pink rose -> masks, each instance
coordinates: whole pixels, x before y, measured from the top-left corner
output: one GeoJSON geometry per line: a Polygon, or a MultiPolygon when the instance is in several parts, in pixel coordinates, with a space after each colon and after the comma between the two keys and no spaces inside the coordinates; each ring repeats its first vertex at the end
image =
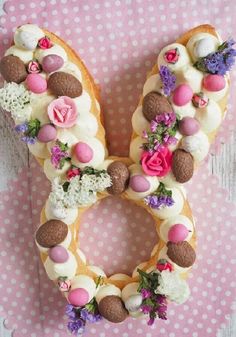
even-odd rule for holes
{"type": "Polygon", "coordinates": [[[76,176],[80,175],[81,172],[79,168],[75,167],[72,167],[72,168],[68,170],[66,175],[68,180],[70,180],[76,176]]]}
{"type": "Polygon", "coordinates": [[[164,270],[169,270],[171,272],[174,270],[173,265],[167,261],[163,259],[164,260],[159,260],[157,263],[156,267],[161,273],[164,270]]]}
{"type": "Polygon", "coordinates": [[[40,64],[36,61],[30,61],[27,68],[28,73],[34,73],[32,74],[40,73],[41,71],[41,69],[40,64]]]}
{"type": "Polygon", "coordinates": [[[174,48],[176,49],[171,49],[166,52],[165,51],[164,58],[167,63],[175,64],[178,61],[179,57],[179,52],[178,48],[174,48]]]}
{"type": "Polygon", "coordinates": [[[64,96],[62,96],[55,100],[54,100],[49,104],[48,109],[48,115],[51,122],[55,125],[62,128],[69,128],[73,126],[76,122],[78,114],[75,102],[70,97],[64,96]]]}
{"type": "Polygon", "coordinates": [[[58,282],[58,286],[60,291],[64,292],[68,292],[71,286],[71,282],[68,280],[60,280],[59,278],[58,282]]]}
{"type": "Polygon", "coordinates": [[[203,108],[207,106],[209,101],[208,97],[202,92],[196,94],[194,94],[192,100],[193,105],[198,108],[203,108]]]}
{"type": "Polygon", "coordinates": [[[148,151],[144,151],[141,156],[141,163],[143,170],[147,175],[154,176],[162,177],[164,176],[169,172],[171,167],[172,153],[167,147],[161,146],[157,151],[153,153],[149,153],[148,151]]]}
{"type": "Polygon", "coordinates": [[[47,37],[46,36],[42,38],[38,41],[38,47],[42,49],[48,49],[52,47],[53,45],[52,41],[47,37]]]}

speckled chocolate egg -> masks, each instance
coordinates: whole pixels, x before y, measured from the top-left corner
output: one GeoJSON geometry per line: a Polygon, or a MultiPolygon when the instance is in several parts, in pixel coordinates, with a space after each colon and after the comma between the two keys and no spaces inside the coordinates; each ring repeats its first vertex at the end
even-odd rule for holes
{"type": "Polygon", "coordinates": [[[129,178],[129,171],[126,165],[123,163],[119,161],[114,161],[108,166],[107,171],[111,178],[112,182],[112,186],[106,189],[109,193],[115,195],[120,194],[125,191],[127,187],[129,178]]]}
{"type": "Polygon", "coordinates": [[[159,93],[155,92],[150,92],[144,97],[143,102],[143,114],[148,121],[149,121],[153,120],[156,116],[165,112],[169,112],[173,111],[172,107],[167,98],[159,93]]]}
{"type": "Polygon", "coordinates": [[[50,248],[59,244],[64,241],[68,233],[68,226],[63,222],[59,220],[49,220],[39,227],[36,233],[36,239],[37,243],[43,247],[48,248],[50,248]]]}
{"type": "Polygon", "coordinates": [[[67,96],[71,98],[79,97],[82,93],[82,85],[80,81],[74,76],[68,73],[66,73],[61,71],[59,72],[55,72],[51,75],[50,76],[48,80],[48,88],[52,93],[53,94],[57,96],[67,96]]]}
{"type": "Polygon", "coordinates": [[[194,169],[194,161],[192,155],[184,150],[180,149],[178,149],[174,151],[172,159],[172,171],[177,181],[181,183],[184,183],[191,179],[193,175],[194,169]]]}
{"type": "Polygon", "coordinates": [[[28,75],[26,69],[25,65],[21,59],[19,57],[11,55],[10,55],[3,57],[0,62],[0,72],[4,79],[8,82],[14,82],[18,84],[24,81],[28,75]]]}
{"type": "Polygon", "coordinates": [[[109,321],[115,323],[119,323],[125,320],[128,316],[128,312],[126,309],[122,300],[119,296],[110,295],[103,298],[99,303],[98,308],[101,315],[109,321]]]}
{"type": "Polygon", "coordinates": [[[176,242],[178,243],[168,242],[167,244],[167,248],[168,246],[167,253],[168,257],[176,264],[181,267],[186,268],[187,268],[193,265],[195,261],[196,257],[196,255],[195,251],[191,245],[186,241],[176,242]]]}

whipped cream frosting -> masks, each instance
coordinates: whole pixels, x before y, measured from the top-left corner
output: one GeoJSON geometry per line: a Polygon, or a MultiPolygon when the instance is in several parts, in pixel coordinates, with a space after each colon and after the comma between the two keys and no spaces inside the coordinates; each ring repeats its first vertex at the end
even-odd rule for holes
{"type": "Polygon", "coordinates": [[[69,257],[67,261],[63,263],[56,263],[49,258],[48,256],[44,264],[45,269],[50,280],[57,280],[57,278],[63,275],[64,276],[69,278],[70,279],[74,277],[76,273],[77,265],[77,261],[74,255],[68,250],[69,257]]]}

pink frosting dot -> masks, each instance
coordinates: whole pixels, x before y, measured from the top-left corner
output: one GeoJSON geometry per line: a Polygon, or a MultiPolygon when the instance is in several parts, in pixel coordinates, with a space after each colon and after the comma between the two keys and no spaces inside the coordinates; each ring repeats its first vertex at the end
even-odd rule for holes
{"type": "Polygon", "coordinates": [[[57,135],[57,131],[55,127],[53,125],[47,124],[41,127],[37,136],[38,140],[43,143],[47,143],[56,139],[57,135]]]}
{"type": "Polygon", "coordinates": [[[173,95],[173,101],[175,105],[180,106],[186,105],[187,103],[191,101],[193,94],[193,92],[191,88],[188,84],[181,84],[174,90],[173,95]]]}
{"type": "Polygon", "coordinates": [[[189,230],[182,224],[174,224],[170,229],[168,233],[168,240],[174,243],[181,242],[179,241],[184,241],[187,237],[189,233],[189,230]]]}
{"type": "Polygon", "coordinates": [[[150,183],[146,178],[141,175],[135,175],[131,177],[130,180],[129,186],[136,192],[144,192],[148,191],[150,187],[150,183]]]}
{"type": "Polygon", "coordinates": [[[75,155],[79,162],[80,161],[82,163],[87,163],[91,161],[93,157],[93,149],[87,144],[83,142],[80,142],[76,144],[74,152],[75,152],[75,155]]]}
{"type": "Polygon", "coordinates": [[[220,75],[216,75],[210,74],[206,76],[205,76],[203,80],[203,85],[206,90],[216,92],[214,91],[219,91],[225,88],[226,82],[224,77],[220,75]]]}
{"type": "Polygon", "coordinates": [[[62,246],[59,245],[54,247],[49,250],[49,257],[56,263],[62,263],[66,262],[69,258],[69,255],[67,250],[62,246]]]}
{"type": "Polygon", "coordinates": [[[41,75],[37,74],[35,74],[31,73],[30,75],[29,73],[26,79],[26,85],[28,89],[29,90],[34,93],[38,93],[37,94],[45,92],[47,89],[47,82],[41,75]]]}
{"type": "Polygon", "coordinates": [[[89,299],[89,293],[83,288],[79,288],[72,290],[69,292],[68,299],[70,303],[71,304],[77,307],[86,305],[88,303],[89,299]]]}

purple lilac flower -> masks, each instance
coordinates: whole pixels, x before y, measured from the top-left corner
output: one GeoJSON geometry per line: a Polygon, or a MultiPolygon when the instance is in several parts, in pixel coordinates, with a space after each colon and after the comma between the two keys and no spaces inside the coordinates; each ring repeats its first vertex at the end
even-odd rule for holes
{"type": "Polygon", "coordinates": [[[170,127],[174,124],[176,120],[176,116],[174,112],[167,112],[160,114],[155,117],[155,121],[159,124],[163,123],[163,124],[169,128],[170,127]]]}
{"type": "Polygon", "coordinates": [[[28,131],[28,124],[27,123],[23,123],[23,124],[16,125],[15,130],[17,131],[15,132],[22,133],[26,133],[24,132],[28,131]]]}
{"type": "Polygon", "coordinates": [[[173,145],[177,143],[177,138],[174,137],[169,135],[170,134],[166,133],[163,138],[163,144],[166,146],[172,145],[173,143],[173,145]]]}
{"type": "Polygon", "coordinates": [[[68,322],[67,326],[69,331],[73,334],[77,336],[81,336],[83,334],[85,327],[85,322],[82,320],[80,319],[76,319],[78,320],[68,322]]]}
{"type": "Polygon", "coordinates": [[[56,169],[60,168],[61,160],[69,157],[69,155],[67,151],[62,151],[59,145],[56,145],[52,147],[51,152],[51,162],[56,169]]]}
{"type": "Polygon", "coordinates": [[[66,308],[65,312],[68,317],[69,318],[73,320],[76,319],[76,315],[77,316],[74,308],[73,305],[69,304],[65,306],[67,307],[66,308]]]}
{"type": "Polygon", "coordinates": [[[169,207],[173,205],[174,203],[174,201],[172,197],[165,195],[158,196],[156,195],[148,195],[148,196],[144,198],[145,203],[150,206],[150,207],[155,209],[159,209],[166,206],[169,207]]]}
{"type": "Polygon", "coordinates": [[[141,308],[140,308],[143,313],[145,314],[149,314],[151,312],[152,308],[150,305],[143,304],[142,306],[141,304],[141,308]]]}
{"type": "Polygon", "coordinates": [[[176,76],[171,72],[167,66],[161,66],[160,69],[160,76],[162,83],[163,87],[164,95],[169,96],[170,96],[171,92],[174,90],[176,82],[176,76]]]}
{"type": "Polygon", "coordinates": [[[24,136],[21,138],[22,141],[28,144],[31,144],[32,145],[36,143],[36,137],[24,136]]]}
{"type": "Polygon", "coordinates": [[[145,288],[142,288],[141,291],[142,298],[145,299],[150,298],[152,294],[151,291],[145,288]]]}
{"type": "Polygon", "coordinates": [[[98,321],[102,318],[100,314],[96,314],[87,310],[88,309],[84,308],[80,311],[80,317],[85,321],[89,321],[87,322],[93,323],[98,321]]]}
{"type": "Polygon", "coordinates": [[[150,124],[150,128],[151,132],[156,132],[156,127],[157,129],[158,123],[155,121],[157,120],[152,120],[150,124]]]}
{"type": "Polygon", "coordinates": [[[153,325],[155,320],[154,318],[150,318],[147,323],[149,326],[153,325]]]}

